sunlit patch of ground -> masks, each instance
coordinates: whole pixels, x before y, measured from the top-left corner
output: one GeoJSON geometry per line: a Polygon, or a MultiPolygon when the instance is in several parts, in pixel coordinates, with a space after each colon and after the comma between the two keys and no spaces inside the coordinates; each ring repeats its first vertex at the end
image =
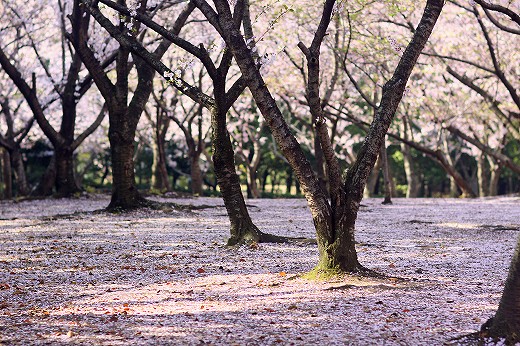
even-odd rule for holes
{"type": "MultiPolygon", "coordinates": [[[[438,345],[451,338],[477,330],[496,308],[520,226],[520,199],[512,197],[468,200],[432,199],[395,199],[393,205],[382,206],[378,199],[364,200],[357,227],[358,248],[361,264],[393,278],[377,279],[352,277],[326,282],[312,282],[299,278],[298,274],[311,270],[317,260],[317,247],[312,245],[261,244],[257,247],[228,248],[224,246],[229,231],[222,200],[211,198],[168,200],[183,204],[216,206],[189,212],[142,211],[125,214],[90,213],[109,204],[108,196],[93,196],[77,200],[55,200],[0,203],[0,342],[7,345],[55,344],[148,345],[176,344],[249,345],[293,344],[366,345],[438,345]],[[67,217],[52,215],[74,213],[67,217]]],[[[248,200],[253,220],[263,231],[288,236],[314,237],[314,229],[304,200],[248,200]]]]}

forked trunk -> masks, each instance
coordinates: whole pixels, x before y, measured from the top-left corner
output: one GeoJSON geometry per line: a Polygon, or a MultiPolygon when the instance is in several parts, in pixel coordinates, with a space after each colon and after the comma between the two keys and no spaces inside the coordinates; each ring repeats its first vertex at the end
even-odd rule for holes
{"type": "MultiPolygon", "coordinates": [[[[357,218],[357,208],[352,210],[348,209],[343,206],[343,208],[340,207],[335,210],[338,220],[333,227],[334,241],[331,243],[324,243],[318,240],[319,260],[318,264],[313,271],[318,276],[322,275],[333,274],[344,272],[357,272],[363,269],[358,260],[357,253],[355,247],[355,222],[357,218]]],[[[320,224],[314,223],[318,234],[329,231],[331,225],[324,223],[320,224]]]]}
{"type": "MultiPolygon", "coordinates": [[[[444,4],[442,0],[428,0],[423,16],[391,79],[383,86],[383,95],[375,117],[355,163],[348,171],[340,195],[336,190],[330,203],[301,147],[292,133],[261,75],[240,31],[236,27],[227,2],[215,0],[214,4],[218,12],[218,16],[206,2],[195,0],[196,4],[214,26],[218,28],[232,53],[246,83],[269,127],[280,149],[295,172],[307,200],[316,229],[317,241],[320,253],[320,260],[317,269],[348,271],[359,269],[354,240],[354,226],[363,192],[370,171],[374,165],[380,148],[405,89],[406,83],[418,58],[428,39],[444,4]]],[[[326,1],[322,18],[318,30],[325,36],[326,29],[332,13],[334,2],[326,1]]],[[[326,158],[331,153],[327,149],[326,158]]]]}

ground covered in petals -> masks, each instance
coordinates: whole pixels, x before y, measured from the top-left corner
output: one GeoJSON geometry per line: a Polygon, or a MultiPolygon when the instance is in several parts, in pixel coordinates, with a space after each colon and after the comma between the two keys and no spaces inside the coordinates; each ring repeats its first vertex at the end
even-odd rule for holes
{"type": "MultiPolygon", "coordinates": [[[[188,211],[183,209],[147,210],[118,214],[95,211],[108,206],[109,196],[94,195],[71,200],[58,199],[0,203],[0,345],[50,345],[73,344],[96,345],[305,345],[317,344],[338,345],[440,345],[452,338],[475,331],[491,316],[496,309],[520,227],[520,197],[476,199],[394,199],[394,205],[382,205],[379,199],[364,200],[356,229],[360,262],[370,269],[406,280],[347,277],[341,280],[314,282],[300,278],[299,274],[311,270],[317,261],[317,247],[313,245],[289,244],[266,244],[229,248],[225,246],[229,226],[222,200],[214,198],[181,199],[171,198],[157,200],[203,207],[188,211]]],[[[312,221],[304,199],[248,200],[251,217],[263,231],[286,236],[315,237],[312,221]]]]}

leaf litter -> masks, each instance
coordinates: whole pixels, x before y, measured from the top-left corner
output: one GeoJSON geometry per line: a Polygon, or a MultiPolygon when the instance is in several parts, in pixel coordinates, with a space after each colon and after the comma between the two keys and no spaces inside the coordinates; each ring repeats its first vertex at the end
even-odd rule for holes
{"type": "MultiPolygon", "coordinates": [[[[186,345],[305,345],[326,343],[332,345],[427,345],[442,344],[452,338],[476,331],[496,310],[520,226],[520,197],[507,197],[465,200],[453,199],[394,199],[394,205],[381,205],[380,199],[366,199],[359,215],[356,238],[360,262],[367,267],[391,278],[385,279],[351,277],[317,282],[302,279],[298,275],[312,269],[317,261],[317,247],[310,244],[260,244],[230,248],[225,246],[229,225],[221,199],[207,198],[158,200],[205,207],[188,212],[183,210],[143,210],[120,214],[93,212],[108,205],[108,196],[94,195],[77,199],[38,200],[0,203],[0,343],[8,345],[52,345],[56,344],[137,345],[179,344],[186,345]]],[[[304,200],[296,199],[248,200],[253,221],[265,232],[293,237],[314,237],[314,228],[304,200]]]]}

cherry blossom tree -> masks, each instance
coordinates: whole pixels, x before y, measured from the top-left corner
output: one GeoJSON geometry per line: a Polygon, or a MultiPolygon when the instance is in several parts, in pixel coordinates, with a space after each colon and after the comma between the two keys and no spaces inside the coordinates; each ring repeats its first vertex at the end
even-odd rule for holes
{"type": "MultiPolygon", "coordinates": [[[[241,94],[245,87],[244,79],[239,76],[227,90],[226,86],[233,56],[230,49],[224,49],[220,58],[220,64],[216,66],[209,53],[218,46],[206,48],[202,44],[198,47],[167,30],[142,13],[138,12],[133,13],[127,8],[108,0],[101,0],[101,2],[125,15],[130,15],[158,33],[165,39],[190,53],[204,65],[213,85],[213,97],[206,94],[197,87],[189,84],[182,78],[182,72],[179,68],[173,71],[164,65],[155,55],[151,54],[136,40],[130,35],[124,35],[120,28],[115,27],[90,0],[82,0],[91,14],[120,44],[122,48],[133,53],[143,59],[180,91],[208,110],[211,115],[213,158],[214,169],[231,224],[231,237],[228,241],[229,245],[254,242],[286,242],[289,238],[263,233],[253,224],[246,207],[234,161],[234,153],[227,127],[227,114],[232,105],[241,94]]],[[[232,19],[234,25],[240,26],[243,18],[238,16],[232,19]]],[[[190,2],[191,7],[195,2],[190,2]]]]}
{"type": "MultiPolygon", "coordinates": [[[[229,47],[256,102],[279,147],[296,173],[308,202],[316,229],[320,258],[316,272],[364,270],[357,260],[354,238],[355,223],[367,178],[376,160],[385,135],[401,99],[408,79],[424,45],[428,39],[443,6],[443,1],[428,1],[423,16],[415,34],[403,55],[392,77],[384,86],[381,102],[372,125],[354,164],[343,178],[338,166],[337,160],[331,147],[327,128],[324,124],[321,106],[314,109],[320,115],[315,123],[325,155],[331,184],[331,202],[329,203],[326,192],[321,187],[309,163],[297,141],[291,132],[267,85],[266,85],[247,44],[233,19],[241,13],[241,2],[237,3],[232,14],[229,4],[222,0],[214,0],[215,9],[203,0],[195,0],[196,5],[224,39],[229,47]]],[[[320,23],[308,52],[307,59],[319,72],[319,48],[329,25],[335,1],[326,1],[320,23]]],[[[319,97],[319,93],[315,93],[313,97],[319,97]]]]}
{"type": "Polygon", "coordinates": [[[166,135],[170,126],[171,119],[168,115],[168,109],[175,109],[178,100],[176,96],[171,98],[169,107],[165,106],[164,103],[167,98],[165,96],[166,86],[162,86],[158,93],[154,90],[152,90],[153,99],[155,102],[155,107],[151,110],[145,108],[144,113],[152,128],[152,146],[153,156],[152,173],[151,188],[157,191],[171,191],[171,185],[169,181],[167,169],[166,142],[166,135]]]}
{"type": "Polygon", "coordinates": [[[22,123],[19,129],[15,128],[15,121],[19,112],[23,105],[21,100],[13,109],[10,101],[12,93],[0,96],[0,112],[4,118],[6,127],[5,132],[0,134],[0,144],[5,150],[3,157],[4,165],[4,179],[5,187],[4,198],[12,198],[11,167],[13,167],[18,189],[18,195],[25,196],[29,194],[29,187],[26,176],[25,167],[22,156],[21,147],[21,143],[27,136],[34,122],[34,117],[31,117],[22,123]]]}
{"type": "MultiPolygon", "coordinates": [[[[47,171],[51,173],[45,180],[55,187],[58,196],[69,196],[79,191],[74,174],[74,152],[87,136],[93,132],[103,119],[104,114],[100,113],[86,130],[75,137],[77,106],[92,84],[91,77],[80,78],[82,64],[78,54],[69,48],[63,34],[65,30],[65,14],[70,3],[65,1],[59,1],[51,6],[47,3],[37,4],[33,7],[9,1],[5,4],[8,13],[14,24],[2,33],[6,37],[23,33],[22,37],[17,37],[9,44],[0,46],[0,64],[23,95],[40,127],[53,146],[55,153],[51,168],[47,171]],[[61,109],[61,123],[58,131],[52,123],[49,106],[58,99],[61,109]],[[41,72],[30,71],[33,64],[24,65],[26,60],[17,57],[25,52],[39,63],[35,68],[41,72]],[[57,19],[59,27],[44,26],[47,21],[57,19]],[[12,49],[19,44],[25,49],[12,49]],[[47,49],[49,44],[53,44],[53,49],[47,49]],[[14,29],[16,34],[10,34],[14,29]]],[[[88,18],[81,18],[77,26],[88,26],[88,18]]],[[[48,194],[45,188],[43,193],[48,194]]]]}
{"type": "MultiPolygon", "coordinates": [[[[135,177],[133,157],[134,151],[134,140],[136,127],[153,88],[152,80],[156,72],[136,55],[131,56],[137,71],[138,82],[132,97],[130,99],[129,92],[130,52],[126,46],[120,45],[116,52],[116,65],[115,69],[117,77],[115,83],[113,83],[104,67],[96,57],[96,52],[90,49],[88,27],[81,25],[83,18],[89,18],[88,12],[79,0],[75,0],[74,9],[71,19],[73,30],[70,38],[107,104],[110,125],[109,130],[109,139],[111,147],[113,185],[112,200],[107,209],[130,209],[149,204],[139,193],[135,185],[135,177]]],[[[129,37],[136,37],[140,30],[140,24],[129,15],[119,18],[119,30],[123,31],[129,37]]],[[[171,30],[174,34],[178,34],[194,8],[190,2],[179,15],[171,30]]],[[[159,59],[166,52],[171,44],[168,40],[163,39],[156,47],[153,54],[159,59]]],[[[131,14],[147,13],[147,0],[137,2],[131,14]]],[[[144,35],[140,35],[141,41],[144,35]]]]}

